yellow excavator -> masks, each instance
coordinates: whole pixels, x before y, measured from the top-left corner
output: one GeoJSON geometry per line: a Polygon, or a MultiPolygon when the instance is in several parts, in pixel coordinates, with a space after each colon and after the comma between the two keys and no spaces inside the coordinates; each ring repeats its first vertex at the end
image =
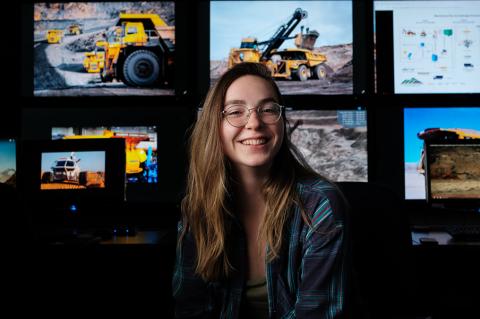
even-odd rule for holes
{"type": "Polygon", "coordinates": [[[327,59],[325,55],[313,51],[313,46],[319,35],[317,31],[308,31],[303,35],[303,26],[300,33],[293,37],[289,36],[300,22],[308,16],[307,11],[298,8],[287,23],[283,24],[269,40],[263,41],[259,41],[253,37],[244,38],[241,42],[240,48],[231,48],[228,60],[228,68],[243,62],[252,62],[265,64],[271,71],[274,78],[295,79],[305,81],[311,78],[319,79],[326,78],[333,70],[326,65],[327,59]],[[289,39],[295,39],[295,44],[297,48],[291,48],[283,50],[278,50],[284,41],[289,39]]]}
{"type": "Polygon", "coordinates": [[[102,40],[96,42],[95,51],[85,53],[85,57],[83,61],[83,65],[85,69],[88,73],[101,73],[104,67],[105,55],[105,47],[107,46],[107,42],[102,40]]]}
{"type": "Polygon", "coordinates": [[[101,78],[103,82],[109,82],[115,79],[121,81],[130,86],[143,87],[147,87],[162,84],[171,84],[173,77],[175,42],[175,26],[169,26],[162,20],[158,14],[130,13],[120,13],[114,32],[109,34],[106,39],[104,67],[101,72],[101,78]]]}

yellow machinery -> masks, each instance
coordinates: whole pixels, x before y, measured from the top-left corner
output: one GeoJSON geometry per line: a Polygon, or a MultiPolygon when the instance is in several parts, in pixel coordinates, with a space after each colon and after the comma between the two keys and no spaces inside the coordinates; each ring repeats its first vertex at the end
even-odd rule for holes
{"type": "Polygon", "coordinates": [[[105,63],[101,75],[102,81],[109,82],[114,79],[122,81],[126,84],[131,86],[144,87],[170,83],[173,74],[175,41],[175,27],[169,26],[156,14],[138,14],[120,13],[114,33],[109,35],[105,49],[105,63]]]}
{"type": "Polygon", "coordinates": [[[63,30],[55,29],[51,29],[47,31],[47,33],[46,38],[49,44],[54,44],[61,43],[64,35],[64,31],[63,30]]]}
{"type": "Polygon", "coordinates": [[[255,38],[251,37],[242,39],[240,48],[231,48],[228,60],[228,69],[239,63],[246,62],[253,62],[265,64],[271,71],[274,78],[293,79],[297,79],[301,81],[305,81],[310,78],[320,79],[325,78],[332,70],[326,64],[327,59],[325,55],[313,52],[313,46],[319,35],[317,31],[313,31],[303,34],[303,26],[302,32],[293,37],[288,37],[302,19],[307,18],[307,12],[301,9],[297,9],[287,23],[282,25],[269,40],[260,42],[255,38]],[[297,48],[291,48],[279,51],[278,49],[286,39],[295,39],[295,44],[297,48]]]}
{"type": "Polygon", "coordinates": [[[79,24],[72,24],[67,28],[68,35],[79,35],[83,33],[83,30],[81,25],[79,24]]]}
{"type": "Polygon", "coordinates": [[[294,78],[304,82],[310,78],[321,79],[326,77],[330,70],[325,64],[327,60],[325,55],[305,49],[286,49],[282,51],[272,51],[271,59],[266,63],[271,69],[273,78],[281,78],[290,79],[294,78]]]}
{"type": "Polygon", "coordinates": [[[105,48],[107,45],[107,41],[97,41],[96,46],[94,51],[85,53],[85,57],[83,61],[83,65],[85,69],[88,73],[100,73],[104,67],[105,55],[105,48]]]}
{"type": "Polygon", "coordinates": [[[143,171],[142,165],[147,159],[147,154],[144,149],[138,148],[136,147],[139,142],[144,141],[150,140],[147,134],[141,134],[137,133],[133,134],[117,134],[109,130],[104,130],[103,135],[76,135],[64,136],[63,139],[87,139],[110,138],[124,138],[126,143],[126,174],[137,174],[143,171]]]}

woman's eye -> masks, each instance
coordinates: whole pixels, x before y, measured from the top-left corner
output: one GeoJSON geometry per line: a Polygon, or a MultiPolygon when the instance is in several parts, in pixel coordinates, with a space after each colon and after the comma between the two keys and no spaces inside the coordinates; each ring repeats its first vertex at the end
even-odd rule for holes
{"type": "Polygon", "coordinates": [[[235,116],[239,116],[243,114],[245,112],[242,110],[229,110],[227,113],[227,115],[235,116]]]}

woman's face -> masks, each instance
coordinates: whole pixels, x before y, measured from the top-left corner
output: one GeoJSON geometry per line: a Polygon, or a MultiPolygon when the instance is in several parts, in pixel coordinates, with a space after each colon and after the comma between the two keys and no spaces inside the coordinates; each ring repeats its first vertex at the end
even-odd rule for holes
{"type": "MultiPolygon", "coordinates": [[[[283,118],[272,124],[266,124],[262,122],[257,112],[253,109],[250,114],[247,124],[243,127],[233,127],[224,117],[220,129],[220,136],[224,154],[237,168],[264,168],[268,170],[280,148],[284,137],[284,129],[283,118]]],[[[251,75],[245,75],[235,80],[227,90],[224,103],[223,110],[227,109],[233,104],[240,104],[244,105],[249,109],[256,108],[259,106],[278,101],[275,91],[269,82],[260,77],[251,75]]]]}

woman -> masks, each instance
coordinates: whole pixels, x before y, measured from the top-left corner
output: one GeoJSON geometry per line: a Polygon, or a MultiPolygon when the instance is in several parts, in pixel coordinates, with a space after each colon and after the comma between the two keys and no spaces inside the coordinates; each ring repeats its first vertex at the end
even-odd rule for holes
{"type": "Polygon", "coordinates": [[[182,218],[178,228],[177,257],[173,281],[173,292],[176,302],[175,311],[176,317],[217,318],[338,318],[344,314],[346,275],[344,221],[344,208],[341,195],[333,185],[316,174],[301,158],[289,142],[284,109],[281,105],[281,95],[267,67],[256,63],[244,63],[235,66],[224,74],[208,94],[201,114],[192,132],[190,143],[190,163],[186,196],[182,203],[182,218]]]}

